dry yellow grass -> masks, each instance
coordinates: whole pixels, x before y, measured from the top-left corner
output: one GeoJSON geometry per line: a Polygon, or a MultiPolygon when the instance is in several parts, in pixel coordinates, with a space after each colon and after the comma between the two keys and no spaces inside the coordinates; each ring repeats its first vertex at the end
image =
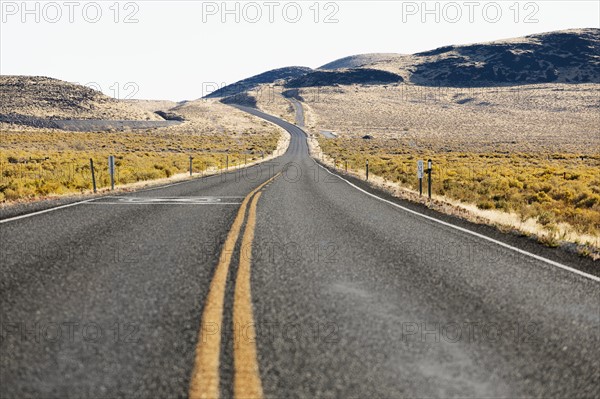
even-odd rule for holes
{"type": "Polygon", "coordinates": [[[304,105],[308,129],[331,164],[335,160],[341,169],[347,160],[351,169],[360,174],[364,169],[365,160],[369,159],[371,176],[395,187],[413,199],[416,186],[416,160],[430,158],[434,161],[433,190],[439,200],[456,206],[490,223],[513,227],[542,237],[551,244],[566,240],[599,247],[600,227],[600,126],[598,85],[539,85],[516,87],[468,89],[446,88],[441,89],[401,85],[384,87],[347,86],[320,88],[318,99],[304,105]],[[327,139],[319,134],[320,130],[336,131],[339,139],[327,139]],[[367,134],[372,139],[362,139],[367,134]]]}
{"type": "Polygon", "coordinates": [[[116,173],[117,185],[170,177],[189,170],[189,156],[193,156],[193,169],[196,173],[225,168],[228,159],[230,167],[262,160],[277,149],[281,150],[283,134],[281,129],[236,109],[213,101],[199,101],[185,104],[177,111],[189,119],[181,125],[148,131],[87,133],[37,129],[30,128],[17,130],[11,125],[0,126],[0,201],[5,202],[30,199],[43,196],[85,192],[92,187],[89,159],[94,158],[98,187],[109,185],[107,170],[107,155],[116,155],[116,173]]]}

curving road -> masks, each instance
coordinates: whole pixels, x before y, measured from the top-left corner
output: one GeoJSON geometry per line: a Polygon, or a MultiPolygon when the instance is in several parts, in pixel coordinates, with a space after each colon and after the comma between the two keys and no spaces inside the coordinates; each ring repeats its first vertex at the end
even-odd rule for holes
{"type": "Polygon", "coordinates": [[[361,182],[332,174],[310,158],[302,129],[253,109],[241,108],[283,127],[293,136],[289,149],[282,157],[247,170],[140,191],[116,197],[105,197],[46,212],[0,221],[1,256],[0,277],[0,398],[235,397],[304,398],[511,397],[600,397],[600,296],[597,266],[590,261],[542,247],[529,241],[463,222],[375,193],[361,182]]]}

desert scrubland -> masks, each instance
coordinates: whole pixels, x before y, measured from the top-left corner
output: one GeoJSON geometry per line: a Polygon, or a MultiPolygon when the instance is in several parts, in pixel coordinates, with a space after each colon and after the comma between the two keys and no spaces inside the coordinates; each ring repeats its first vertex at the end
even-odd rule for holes
{"type": "Polygon", "coordinates": [[[299,96],[313,99],[305,103],[307,129],[318,142],[328,161],[342,170],[346,165],[357,173],[363,173],[365,162],[369,160],[370,174],[413,192],[417,189],[416,164],[418,159],[433,160],[433,191],[436,197],[447,201],[495,223],[537,235],[548,244],[555,245],[564,240],[598,248],[600,232],[600,141],[599,84],[545,84],[505,87],[471,88],[426,87],[399,84],[386,86],[345,86],[320,88],[318,97],[314,97],[314,88],[300,90],[299,96]],[[328,139],[318,133],[322,130],[333,131],[339,136],[335,139],[328,139]]]}
{"type": "MultiPolygon", "coordinates": [[[[108,187],[107,156],[114,155],[116,159],[116,184],[121,185],[170,177],[189,171],[189,156],[193,157],[193,173],[205,173],[229,167],[234,167],[260,160],[273,152],[281,143],[283,136],[281,129],[259,119],[214,100],[197,100],[176,105],[171,112],[186,119],[180,125],[164,128],[100,132],[70,132],[52,129],[42,129],[5,123],[0,123],[0,201],[7,203],[63,194],[88,192],[92,187],[90,159],[94,160],[95,172],[98,188],[108,187]]],[[[54,91],[52,103],[29,99],[19,98],[3,105],[3,111],[24,115],[119,119],[136,118],[160,119],[151,110],[168,104],[164,102],[143,102],[139,107],[135,101],[123,102],[107,98],[89,89],[53,81],[42,80],[46,90],[54,91]],[[88,95],[89,101],[82,101],[88,95]]],[[[42,95],[31,88],[32,95],[42,95]]],[[[10,90],[4,85],[5,94],[10,90]]]]}

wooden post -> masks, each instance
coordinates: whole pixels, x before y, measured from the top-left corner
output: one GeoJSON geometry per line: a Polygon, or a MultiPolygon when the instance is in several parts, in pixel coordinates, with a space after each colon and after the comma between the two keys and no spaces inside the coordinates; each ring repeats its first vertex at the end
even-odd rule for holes
{"type": "Polygon", "coordinates": [[[428,161],[428,194],[430,201],[432,197],[432,161],[430,158],[428,161]]]}
{"type": "Polygon", "coordinates": [[[94,159],[90,158],[90,165],[91,173],[93,188],[93,192],[96,193],[97,193],[97,187],[96,183],[94,167],[93,160],[94,159]]]}

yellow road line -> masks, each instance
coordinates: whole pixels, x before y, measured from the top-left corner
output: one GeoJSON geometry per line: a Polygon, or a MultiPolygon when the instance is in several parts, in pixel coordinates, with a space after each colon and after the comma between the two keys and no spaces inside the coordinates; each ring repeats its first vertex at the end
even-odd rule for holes
{"type": "Polygon", "coordinates": [[[243,224],[248,203],[255,193],[279,176],[279,172],[248,194],[244,199],[228,234],[210,285],[203,312],[196,351],[193,371],[191,377],[189,392],[189,399],[215,399],[219,397],[219,373],[221,338],[223,309],[226,282],[232,255],[243,224]]]}
{"type": "Polygon", "coordinates": [[[205,302],[196,352],[195,365],[190,385],[189,397],[195,399],[208,399],[219,398],[219,370],[221,338],[221,328],[225,288],[230,262],[244,219],[248,201],[247,197],[242,204],[227,237],[211,282],[208,295],[205,302]]]}
{"type": "Polygon", "coordinates": [[[258,192],[254,197],[251,204],[243,237],[235,288],[233,313],[234,329],[234,397],[238,399],[246,398],[261,399],[263,395],[257,356],[256,342],[251,295],[250,272],[252,256],[252,246],[255,229],[257,204],[262,192],[258,192]]]}

